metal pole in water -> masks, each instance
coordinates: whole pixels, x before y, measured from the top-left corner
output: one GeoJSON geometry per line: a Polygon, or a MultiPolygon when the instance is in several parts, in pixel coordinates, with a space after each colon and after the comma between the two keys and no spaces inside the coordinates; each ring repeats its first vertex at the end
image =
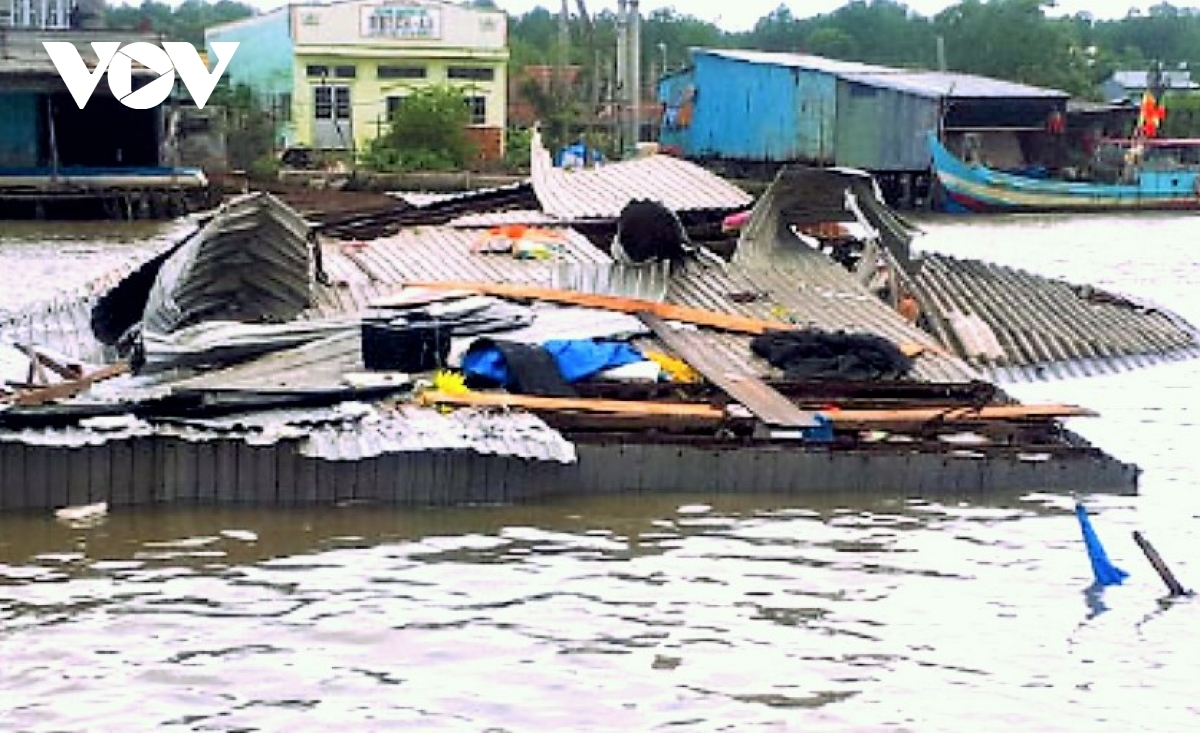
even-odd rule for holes
{"type": "Polygon", "coordinates": [[[1171,596],[1180,596],[1189,594],[1173,575],[1152,545],[1142,535],[1139,531],[1133,531],[1133,537],[1135,541],[1143,551],[1147,558],[1169,589],[1171,596]]]}

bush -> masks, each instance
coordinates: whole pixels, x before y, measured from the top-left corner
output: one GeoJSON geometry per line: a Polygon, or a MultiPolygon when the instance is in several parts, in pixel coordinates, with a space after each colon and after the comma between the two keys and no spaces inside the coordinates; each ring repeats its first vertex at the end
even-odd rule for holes
{"type": "Polygon", "coordinates": [[[250,162],[246,169],[248,178],[254,181],[262,182],[277,181],[279,177],[279,173],[281,166],[280,161],[272,154],[266,154],[257,158],[250,162]]]}
{"type": "Polygon", "coordinates": [[[474,146],[467,136],[466,127],[470,120],[470,114],[464,102],[462,91],[452,86],[442,85],[414,90],[391,118],[388,130],[373,141],[359,158],[363,164],[381,172],[462,169],[474,153],[474,146]]]}
{"type": "Polygon", "coordinates": [[[530,150],[533,132],[529,129],[513,128],[507,132],[505,145],[504,160],[506,166],[512,170],[527,171],[530,166],[530,150]]]}

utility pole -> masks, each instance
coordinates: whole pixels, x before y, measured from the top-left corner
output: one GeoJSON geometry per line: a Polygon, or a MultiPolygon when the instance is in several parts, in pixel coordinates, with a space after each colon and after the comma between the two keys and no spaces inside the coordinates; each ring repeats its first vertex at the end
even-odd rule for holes
{"type": "Polygon", "coordinates": [[[626,101],[628,93],[627,67],[628,61],[628,35],[627,0],[618,0],[617,27],[616,83],[613,95],[615,119],[616,135],[619,150],[624,153],[628,144],[626,137],[624,121],[626,112],[626,101]]]}
{"type": "Polygon", "coordinates": [[[569,15],[568,0],[562,0],[560,8],[558,31],[556,68],[552,76],[552,92],[557,120],[556,131],[558,139],[557,143],[561,146],[567,144],[568,124],[566,117],[568,90],[568,71],[570,35],[569,30],[569,15]]]}
{"type": "Polygon", "coordinates": [[[642,85],[640,64],[641,50],[640,23],[639,0],[629,0],[631,16],[630,23],[630,55],[629,66],[632,127],[630,143],[635,153],[641,136],[641,107],[642,85]]]}

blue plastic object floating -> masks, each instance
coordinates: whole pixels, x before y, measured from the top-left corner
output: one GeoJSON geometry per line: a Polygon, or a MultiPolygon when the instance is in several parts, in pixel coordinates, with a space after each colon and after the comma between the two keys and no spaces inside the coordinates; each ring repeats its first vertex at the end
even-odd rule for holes
{"type": "Polygon", "coordinates": [[[1102,586],[1115,585],[1119,584],[1128,577],[1128,573],[1113,565],[1110,561],[1101,543],[1092,526],[1086,510],[1082,504],[1077,504],[1075,510],[1081,529],[1083,538],[1091,564],[1096,583],[1102,586]]]}

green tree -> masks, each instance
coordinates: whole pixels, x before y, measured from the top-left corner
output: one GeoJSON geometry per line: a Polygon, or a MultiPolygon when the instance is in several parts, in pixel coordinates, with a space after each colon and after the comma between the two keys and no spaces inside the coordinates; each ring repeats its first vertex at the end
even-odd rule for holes
{"type": "Polygon", "coordinates": [[[949,67],[954,70],[1053,88],[1084,95],[1093,93],[1085,58],[1071,50],[1080,48],[1069,24],[1048,21],[1042,9],[1053,4],[1053,0],[965,0],[956,6],[950,7],[935,17],[935,27],[945,39],[949,67]]]}
{"type": "Polygon", "coordinates": [[[177,40],[189,42],[199,47],[203,45],[204,28],[252,16],[257,12],[253,7],[240,2],[225,0],[211,3],[206,0],[186,0],[177,7],[153,0],[145,0],[138,6],[122,5],[109,8],[106,12],[106,21],[109,27],[117,29],[142,30],[164,33],[170,40],[177,40]]]}
{"type": "Polygon", "coordinates": [[[407,96],[391,118],[388,130],[372,142],[364,158],[366,164],[381,170],[449,170],[463,168],[475,150],[465,131],[471,117],[461,89],[446,84],[417,88],[407,96]]]}

